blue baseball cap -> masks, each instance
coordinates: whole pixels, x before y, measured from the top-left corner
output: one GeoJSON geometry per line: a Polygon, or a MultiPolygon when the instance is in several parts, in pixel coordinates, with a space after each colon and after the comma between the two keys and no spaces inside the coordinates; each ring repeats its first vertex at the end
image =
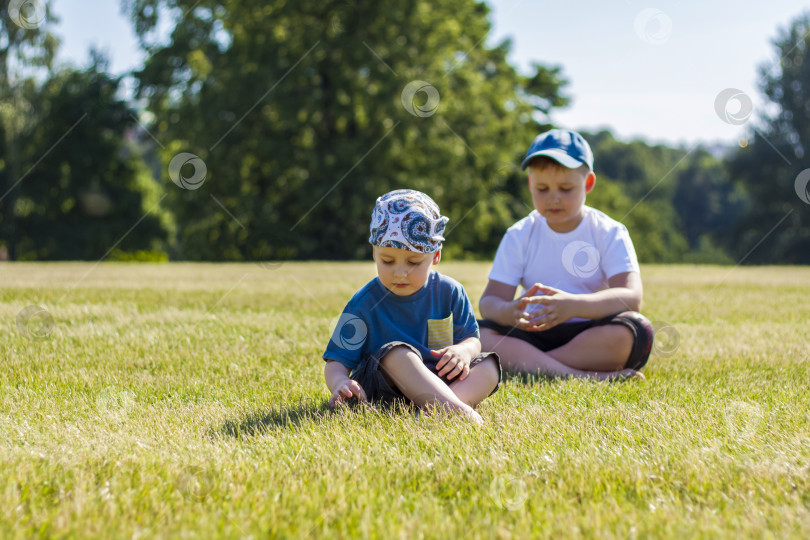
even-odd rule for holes
{"type": "Polygon", "coordinates": [[[577,132],[559,129],[553,129],[537,136],[528,150],[520,168],[524,171],[533,157],[540,156],[548,156],[568,168],[578,168],[585,163],[593,171],[593,153],[587,141],[577,132]]]}

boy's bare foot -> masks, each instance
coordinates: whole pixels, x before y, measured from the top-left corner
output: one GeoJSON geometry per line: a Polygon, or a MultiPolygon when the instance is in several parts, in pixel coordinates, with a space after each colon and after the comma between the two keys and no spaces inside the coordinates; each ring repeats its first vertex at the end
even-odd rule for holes
{"type": "MultiPolygon", "coordinates": [[[[462,416],[477,425],[483,425],[484,423],[483,419],[480,414],[470,407],[463,409],[458,409],[451,407],[445,406],[443,408],[450,411],[459,413],[462,416]]],[[[416,409],[415,416],[417,420],[421,419],[422,415],[430,415],[437,407],[437,403],[432,403],[416,409]]]]}
{"type": "Polygon", "coordinates": [[[605,380],[614,381],[624,381],[634,379],[636,379],[640,382],[646,381],[645,377],[641,372],[631,369],[624,369],[619,371],[605,374],[606,375],[605,380]]]}

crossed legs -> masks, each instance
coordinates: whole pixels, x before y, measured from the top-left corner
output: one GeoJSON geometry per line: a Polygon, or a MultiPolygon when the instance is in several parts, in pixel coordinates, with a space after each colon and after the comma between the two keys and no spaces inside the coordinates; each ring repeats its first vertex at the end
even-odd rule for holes
{"type": "Polygon", "coordinates": [[[566,376],[601,379],[611,379],[629,377],[644,377],[639,373],[630,369],[623,369],[633,347],[633,333],[627,328],[620,325],[604,325],[587,329],[566,344],[550,351],[544,352],[523,340],[516,338],[502,335],[488,328],[480,328],[482,349],[497,352],[505,370],[529,373],[541,373],[554,376],[566,376]]]}
{"type": "Polygon", "coordinates": [[[482,422],[480,415],[472,409],[485,398],[496,388],[499,378],[498,368],[494,360],[489,358],[471,368],[467,378],[462,381],[456,379],[449,386],[425,366],[421,358],[413,351],[406,347],[401,346],[392,348],[380,362],[380,371],[391,382],[409,399],[421,408],[435,403],[459,412],[477,422],[482,422]]]}

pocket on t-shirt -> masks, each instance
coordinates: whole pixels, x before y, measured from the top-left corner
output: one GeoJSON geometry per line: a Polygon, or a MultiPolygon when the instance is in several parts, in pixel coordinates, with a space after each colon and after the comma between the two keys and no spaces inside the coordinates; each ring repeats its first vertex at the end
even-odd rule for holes
{"type": "Polygon", "coordinates": [[[449,316],[443,319],[428,319],[428,348],[436,350],[453,345],[453,315],[451,311],[449,316]]]}

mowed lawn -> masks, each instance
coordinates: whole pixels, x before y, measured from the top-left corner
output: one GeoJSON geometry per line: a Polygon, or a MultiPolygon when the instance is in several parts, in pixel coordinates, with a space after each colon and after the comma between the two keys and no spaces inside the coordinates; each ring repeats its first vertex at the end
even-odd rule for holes
{"type": "MultiPolygon", "coordinates": [[[[192,264],[0,264],[0,535],[4,538],[443,538],[810,538],[810,268],[750,268],[671,266],[644,266],[645,314],[660,327],[660,347],[645,369],[647,382],[608,383],[507,376],[500,391],[478,407],[487,424],[478,428],[450,414],[417,418],[405,408],[382,410],[361,406],[329,410],[321,356],[334,322],[351,294],[375,274],[370,263],[287,263],[279,266],[192,264]]],[[[488,263],[449,263],[438,268],[463,282],[475,304],[486,283],[488,263]]]]}

